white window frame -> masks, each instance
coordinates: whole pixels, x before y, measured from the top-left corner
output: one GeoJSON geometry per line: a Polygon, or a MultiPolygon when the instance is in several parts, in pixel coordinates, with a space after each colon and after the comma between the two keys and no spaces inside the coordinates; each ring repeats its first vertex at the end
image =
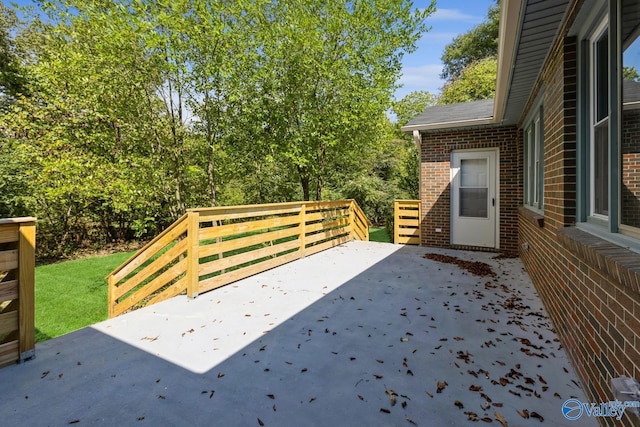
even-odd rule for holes
{"type": "MultiPolygon", "coordinates": [[[[606,122],[609,127],[609,112],[604,119],[598,121],[596,117],[597,113],[596,84],[597,65],[595,47],[596,43],[608,32],[609,25],[608,15],[605,15],[590,36],[589,39],[589,160],[590,164],[589,177],[589,217],[599,222],[608,221],[608,215],[596,213],[596,193],[595,176],[596,164],[595,155],[596,149],[595,132],[596,128],[606,122]]],[[[607,173],[610,173],[608,166],[607,173]]],[[[612,142],[608,140],[608,145],[612,142]]],[[[607,190],[607,196],[610,196],[607,190]]]]}
{"type": "Polygon", "coordinates": [[[542,213],[544,200],[543,189],[544,166],[543,157],[544,140],[542,120],[542,104],[538,101],[526,121],[523,129],[524,145],[524,206],[539,213],[542,213]]]}

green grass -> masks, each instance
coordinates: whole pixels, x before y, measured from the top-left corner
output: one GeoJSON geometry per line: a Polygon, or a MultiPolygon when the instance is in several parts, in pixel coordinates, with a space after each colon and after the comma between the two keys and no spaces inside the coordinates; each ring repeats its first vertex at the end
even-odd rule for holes
{"type": "Polygon", "coordinates": [[[68,261],[36,267],[36,278],[35,291],[36,295],[35,310],[36,341],[41,342],[107,319],[107,286],[105,276],[132,255],[133,252],[124,252],[111,255],[68,261]]]}
{"type": "Polygon", "coordinates": [[[391,240],[385,228],[371,227],[369,230],[369,240],[375,242],[391,243],[391,240]]]}
{"type": "MultiPolygon", "coordinates": [[[[105,276],[131,256],[134,252],[124,252],[111,255],[87,258],[40,266],[36,267],[36,308],[35,313],[36,341],[41,342],[73,331],[107,319],[107,286],[105,276]]],[[[370,241],[381,242],[391,242],[385,228],[371,227],[370,232],[370,241]]],[[[226,257],[233,254],[227,252],[226,257]]]]}

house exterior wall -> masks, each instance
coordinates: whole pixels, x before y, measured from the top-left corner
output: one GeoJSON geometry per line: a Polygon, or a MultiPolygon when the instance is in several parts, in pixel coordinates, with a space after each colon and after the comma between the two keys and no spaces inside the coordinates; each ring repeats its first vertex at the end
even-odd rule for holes
{"type": "MultiPolygon", "coordinates": [[[[499,148],[500,181],[499,186],[499,240],[501,252],[517,253],[517,229],[518,207],[521,203],[522,183],[521,155],[518,151],[520,137],[516,127],[484,127],[475,129],[437,131],[422,134],[420,180],[420,196],[422,213],[421,226],[422,237],[421,242],[423,246],[452,247],[451,242],[450,206],[451,202],[450,187],[450,166],[451,154],[453,150],[499,148]],[[442,232],[435,232],[438,228],[442,232]]],[[[484,249],[464,246],[454,246],[459,249],[484,249]]]]}
{"type": "MultiPolygon", "coordinates": [[[[565,22],[545,64],[535,90],[543,90],[544,116],[544,208],[543,216],[521,206],[518,220],[520,256],[551,318],[591,403],[607,402],[614,399],[610,385],[611,379],[623,375],[640,379],[640,255],[605,241],[575,227],[576,217],[576,119],[577,109],[576,58],[577,40],[565,34],[582,2],[574,1],[571,5],[565,22]]],[[[640,421],[632,415],[626,415],[620,422],[611,417],[598,419],[605,425],[636,425],[640,421]]],[[[628,175],[622,182],[631,187],[639,185],[637,177],[628,175]]],[[[638,130],[628,128],[631,134],[638,130]]]]}
{"type": "MultiPolygon", "coordinates": [[[[576,226],[577,162],[577,39],[566,36],[583,2],[575,0],[570,4],[557,38],[543,67],[540,79],[536,82],[523,118],[542,93],[544,145],[544,205],[542,214],[522,206],[523,180],[522,160],[524,147],[521,129],[513,128],[488,127],[482,128],[433,131],[422,135],[421,167],[422,245],[450,247],[449,159],[452,149],[499,147],[501,175],[500,191],[501,203],[500,245],[502,249],[517,250],[554,324],[555,328],[591,403],[607,402],[614,399],[610,379],[624,375],[640,380],[640,255],[590,234],[576,226]],[[435,228],[441,228],[443,233],[435,233],[435,228]]],[[[640,157],[627,147],[640,136],[637,118],[639,110],[623,114],[623,120],[634,120],[635,126],[624,122],[621,149],[622,161],[634,165],[640,165],[640,157]]],[[[632,192],[640,186],[640,167],[636,167],[622,177],[622,202],[632,207],[631,200],[625,202],[625,188],[632,192]]],[[[640,425],[640,420],[629,414],[618,421],[611,417],[598,418],[603,425],[640,425]]],[[[640,206],[623,213],[622,219],[631,225],[640,220],[640,206]]]]}

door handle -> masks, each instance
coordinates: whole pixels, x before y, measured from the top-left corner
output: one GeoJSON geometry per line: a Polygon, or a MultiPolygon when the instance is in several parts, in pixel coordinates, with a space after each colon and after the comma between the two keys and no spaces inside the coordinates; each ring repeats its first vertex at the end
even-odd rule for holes
{"type": "Polygon", "coordinates": [[[492,198],[492,206],[495,207],[495,198],[492,198]]]}

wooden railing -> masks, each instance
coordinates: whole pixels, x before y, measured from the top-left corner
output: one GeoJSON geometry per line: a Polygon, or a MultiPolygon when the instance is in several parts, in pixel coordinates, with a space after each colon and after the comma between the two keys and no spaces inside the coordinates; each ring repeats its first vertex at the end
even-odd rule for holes
{"type": "Polygon", "coordinates": [[[178,220],[130,258],[107,277],[108,291],[109,317],[116,316],[132,309],[158,302],[185,292],[189,298],[249,276],[354,239],[368,240],[368,221],[356,202],[351,200],[320,202],[300,202],[191,209],[178,220]]]}
{"type": "Polygon", "coordinates": [[[35,275],[35,218],[25,217],[26,218],[0,219],[0,367],[12,363],[24,361],[34,357],[35,353],[34,289],[35,275]]]}
{"type": "Polygon", "coordinates": [[[420,212],[420,200],[396,200],[394,203],[394,243],[398,244],[419,245],[421,241],[420,212]]]}

